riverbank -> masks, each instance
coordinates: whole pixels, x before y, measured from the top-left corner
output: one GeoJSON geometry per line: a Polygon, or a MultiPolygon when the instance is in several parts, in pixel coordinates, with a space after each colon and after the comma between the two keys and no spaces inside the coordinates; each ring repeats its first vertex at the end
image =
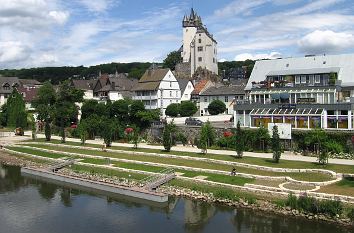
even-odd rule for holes
{"type": "MultiPolygon", "coordinates": [[[[163,192],[172,196],[189,198],[194,200],[198,200],[210,203],[218,203],[229,206],[245,208],[283,215],[305,218],[312,220],[325,221],[335,223],[347,227],[353,227],[353,223],[347,218],[343,216],[338,216],[332,217],[327,215],[319,214],[304,213],[284,206],[278,203],[284,203],[284,200],[280,199],[275,199],[274,196],[270,197],[264,196],[255,196],[254,194],[242,193],[232,193],[235,195],[230,196],[230,190],[224,189],[203,184],[183,182],[177,180],[169,185],[166,185],[159,188],[157,192],[163,192]]],[[[70,169],[66,168],[59,172],[63,174],[91,180],[129,187],[133,187],[139,184],[139,179],[144,178],[141,176],[127,174],[107,175],[97,172],[94,173],[87,170],[85,171],[77,166],[70,169]]],[[[0,154],[0,162],[9,165],[18,166],[22,167],[27,166],[37,168],[44,168],[48,166],[47,161],[36,159],[32,159],[10,155],[2,151],[0,154]]]]}

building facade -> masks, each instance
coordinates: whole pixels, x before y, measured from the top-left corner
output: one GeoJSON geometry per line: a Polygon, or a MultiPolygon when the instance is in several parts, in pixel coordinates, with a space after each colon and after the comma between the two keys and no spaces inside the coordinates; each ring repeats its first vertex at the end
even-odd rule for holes
{"type": "Polygon", "coordinates": [[[204,68],[211,71],[216,74],[218,74],[217,51],[217,43],[216,41],[203,24],[200,16],[195,13],[193,8],[189,16],[185,15],[182,22],[183,28],[183,43],[181,55],[183,59],[183,63],[189,63],[191,71],[190,76],[192,77],[194,73],[198,67],[204,68]]]}
{"type": "Polygon", "coordinates": [[[141,78],[136,86],[133,88],[134,94],[132,98],[135,100],[139,100],[143,102],[146,109],[160,109],[161,113],[161,116],[165,116],[165,111],[168,105],[175,103],[180,103],[181,99],[181,92],[178,81],[173,74],[170,69],[148,69],[141,78]]]}
{"type": "Polygon", "coordinates": [[[235,102],[234,109],[235,125],[239,120],[242,125],[248,127],[258,127],[261,125],[267,127],[269,123],[287,123],[292,125],[292,128],[303,129],[319,128],[328,129],[338,129],[349,130],[353,129],[354,89],[354,54],[347,54],[347,55],[313,56],[272,60],[265,60],[257,61],[255,65],[250,78],[245,89],[248,94],[247,100],[235,102]]]}
{"type": "Polygon", "coordinates": [[[193,92],[194,88],[194,86],[191,80],[187,79],[177,79],[179,86],[181,90],[181,101],[187,101],[191,100],[191,93],[193,92]]]}

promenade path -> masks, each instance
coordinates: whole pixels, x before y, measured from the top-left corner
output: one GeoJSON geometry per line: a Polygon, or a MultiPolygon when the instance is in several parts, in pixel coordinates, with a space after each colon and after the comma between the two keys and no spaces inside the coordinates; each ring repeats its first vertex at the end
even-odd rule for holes
{"type": "MultiPolygon", "coordinates": [[[[281,157],[282,160],[298,161],[311,162],[317,162],[317,157],[311,157],[307,156],[297,155],[291,152],[284,152],[281,157]]],[[[192,152],[199,153],[202,151],[196,147],[178,145],[172,147],[172,151],[188,152],[192,152]]],[[[248,152],[244,152],[244,156],[260,158],[267,158],[272,159],[272,153],[262,153],[248,152]]],[[[354,165],[354,160],[342,159],[329,159],[329,163],[331,164],[354,165]]],[[[218,150],[208,149],[208,153],[212,154],[229,155],[236,155],[236,151],[224,150],[218,150]]],[[[148,149],[155,149],[164,150],[163,146],[151,145],[144,143],[139,143],[138,147],[148,149]]],[[[133,147],[133,144],[112,142],[112,146],[129,147],[133,147]]],[[[102,145],[104,140],[98,139],[95,140],[87,140],[86,143],[102,145]]],[[[67,141],[80,142],[80,139],[72,138],[66,138],[67,141]]],[[[62,138],[58,136],[52,136],[52,139],[60,140],[62,138]]],[[[46,137],[42,134],[38,134],[37,137],[40,138],[46,137]]]]}

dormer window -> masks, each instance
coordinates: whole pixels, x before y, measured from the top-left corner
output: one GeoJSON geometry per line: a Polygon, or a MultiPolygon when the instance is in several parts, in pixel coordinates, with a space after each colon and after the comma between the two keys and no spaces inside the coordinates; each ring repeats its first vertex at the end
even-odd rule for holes
{"type": "Polygon", "coordinates": [[[6,82],[3,86],[3,89],[6,90],[10,90],[10,85],[7,83],[6,82]]]}

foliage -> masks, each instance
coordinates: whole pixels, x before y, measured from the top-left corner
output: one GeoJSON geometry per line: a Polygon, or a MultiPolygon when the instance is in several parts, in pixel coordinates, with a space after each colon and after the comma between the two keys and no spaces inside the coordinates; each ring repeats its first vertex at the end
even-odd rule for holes
{"type": "Polygon", "coordinates": [[[343,152],[344,151],[343,147],[339,142],[333,141],[325,141],[323,145],[324,149],[331,153],[339,154],[343,152]]]}
{"type": "Polygon", "coordinates": [[[275,125],[273,128],[272,141],[272,143],[273,159],[276,163],[280,163],[279,162],[281,155],[282,151],[281,146],[280,139],[278,131],[278,126],[275,125]]]}
{"type": "Polygon", "coordinates": [[[328,161],[329,155],[327,150],[326,149],[322,150],[319,154],[318,160],[319,164],[320,164],[324,165],[328,163],[328,161]]]}
{"type": "Polygon", "coordinates": [[[225,71],[225,77],[228,78],[232,76],[235,71],[235,70],[240,69],[244,67],[246,68],[246,78],[247,80],[250,76],[255,63],[255,61],[251,60],[246,60],[244,61],[232,61],[218,62],[219,72],[219,74],[223,74],[225,71]]]}
{"type": "Polygon", "coordinates": [[[86,119],[82,120],[81,120],[80,124],[79,124],[77,129],[78,131],[78,133],[80,137],[82,144],[85,145],[86,140],[89,136],[89,134],[88,127],[89,129],[88,123],[86,119]]]}
{"type": "Polygon", "coordinates": [[[12,93],[8,99],[7,102],[5,110],[6,118],[7,121],[6,124],[9,127],[18,127],[25,128],[27,125],[27,114],[25,108],[25,103],[21,94],[15,89],[14,89],[12,93]]]}
{"type": "Polygon", "coordinates": [[[100,134],[103,138],[104,142],[108,148],[109,146],[110,148],[113,138],[115,129],[113,120],[108,118],[103,118],[101,119],[100,128],[100,134]]]}
{"type": "Polygon", "coordinates": [[[180,111],[180,104],[176,103],[171,103],[173,104],[168,105],[165,112],[166,115],[172,117],[177,117],[180,111]]]}
{"type": "Polygon", "coordinates": [[[264,150],[266,150],[270,141],[270,136],[268,131],[264,126],[260,126],[257,130],[255,135],[257,140],[258,141],[256,141],[259,147],[259,149],[264,150]]]}
{"type": "Polygon", "coordinates": [[[41,82],[49,81],[53,84],[58,84],[62,82],[71,78],[92,78],[97,77],[99,72],[113,74],[117,71],[119,73],[128,73],[130,77],[138,79],[142,76],[146,69],[148,69],[151,65],[151,63],[141,63],[135,62],[133,63],[116,63],[102,64],[94,66],[86,67],[82,66],[72,67],[47,67],[24,69],[8,69],[0,70],[0,74],[4,76],[14,77],[18,77],[22,79],[29,79],[27,78],[35,79],[41,82]]]}
{"type": "Polygon", "coordinates": [[[305,147],[306,145],[308,149],[315,151],[316,145],[318,145],[318,150],[321,150],[322,144],[323,143],[325,143],[328,139],[328,137],[326,133],[323,129],[314,129],[309,132],[309,133],[305,135],[304,139],[305,147]]]}
{"type": "Polygon", "coordinates": [[[197,107],[195,103],[191,101],[182,101],[180,104],[179,108],[179,112],[181,117],[187,117],[192,116],[198,111],[197,107]]]}
{"type": "Polygon", "coordinates": [[[353,223],[354,221],[354,208],[351,208],[348,213],[348,217],[353,223]]]}
{"type": "Polygon", "coordinates": [[[138,149],[138,144],[140,140],[139,129],[137,128],[135,128],[132,133],[132,141],[134,145],[134,149],[138,149]]]}
{"type": "Polygon", "coordinates": [[[210,122],[208,120],[201,128],[200,136],[198,146],[198,148],[202,149],[202,153],[207,153],[207,148],[214,144],[216,136],[215,131],[210,122]]]}
{"type": "Polygon", "coordinates": [[[316,200],[315,198],[309,197],[305,195],[298,198],[295,196],[291,194],[289,194],[288,198],[285,203],[285,204],[293,209],[297,209],[303,211],[315,214],[327,214],[333,217],[337,215],[341,215],[343,212],[343,205],[340,201],[328,200],[316,200]]]}
{"type": "Polygon", "coordinates": [[[171,51],[164,60],[163,63],[163,67],[165,68],[169,68],[171,70],[175,70],[175,66],[179,63],[183,62],[182,61],[181,53],[177,51],[171,51]]]}
{"type": "Polygon", "coordinates": [[[330,85],[334,85],[337,79],[337,73],[333,72],[331,72],[329,76],[329,83],[330,85]]]}
{"type": "Polygon", "coordinates": [[[244,150],[244,144],[243,131],[241,129],[240,125],[240,121],[238,121],[237,125],[235,139],[237,140],[235,140],[237,156],[238,158],[242,158],[244,150]]]}
{"type": "Polygon", "coordinates": [[[213,100],[208,106],[208,112],[212,115],[217,115],[221,113],[224,113],[226,111],[226,107],[225,103],[224,103],[220,100],[213,100]]]}
{"type": "Polygon", "coordinates": [[[176,135],[176,141],[180,141],[183,145],[186,145],[188,142],[187,138],[182,132],[178,132],[176,135]]]}
{"type": "Polygon", "coordinates": [[[169,152],[171,149],[174,143],[173,138],[173,136],[176,130],[176,126],[173,121],[165,125],[163,132],[163,145],[166,151],[169,152]]]}

